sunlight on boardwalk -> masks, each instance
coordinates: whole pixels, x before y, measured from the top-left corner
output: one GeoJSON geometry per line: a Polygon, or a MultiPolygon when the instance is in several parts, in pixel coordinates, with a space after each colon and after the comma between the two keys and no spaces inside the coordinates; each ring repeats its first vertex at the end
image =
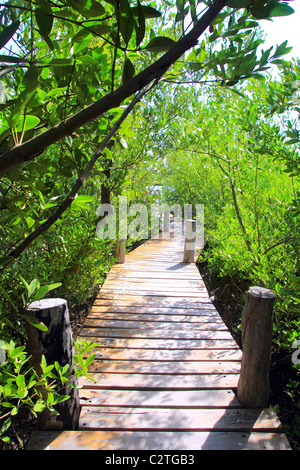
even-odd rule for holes
{"type": "Polygon", "coordinates": [[[194,263],[186,264],[182,262],[184,241],[182,237],[169,240],[151,239],[127,255],[125,263],[113,266],[94,304],[81,332],[81,338],[96,341],[96,357],[90,369],[92,380],[82,379],[80,395],[82,406],[78,431],[33,433],[30,448],[65,449],[139,450],[254,449],[290,449],[276,414],[271,410],[243,410],[235,395],[240,370],[241,352],[209,298],[204,284],[194,263]]]}

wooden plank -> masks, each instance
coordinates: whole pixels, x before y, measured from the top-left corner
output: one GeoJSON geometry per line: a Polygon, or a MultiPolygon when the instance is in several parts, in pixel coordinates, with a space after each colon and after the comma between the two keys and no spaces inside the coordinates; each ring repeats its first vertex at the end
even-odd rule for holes
{"type": "MultiPolygon", "coordinates": [[[[174,451],[213,450],[292,450],[285,435],[281,433],[267,432],[214,432],[152,432],[140,431],[136,432],[116,431],[46,431],[42,432],[34,431],[32,435],[26,450],[100,450],[113,451],[124,450],[131,451],[138,450],[155,451],[160,450],[165,451],[176,450],[174,451]]],[[[193,465],[195,461],[192,458],[188,461],[193,465]]],[[[151,463],[157,463],[156,459],[151,463]]]]}
{"type": "Polygon", "coordinates": [[[193,269],[186,267],[180,267],[176,268],[174,263],[173,265],[167,267],[163,264],[159,265],[157,264],[136,263],[138,262],[125,263],[114,268],[112,268],[112,274],[122,274],[131,273],[136,273],[138,267],[138,273],[145,276],[149,274],[167,275],[174,276],[172,275],[183,276],[187,279],[188,278],[184,276],[199,276],[199,272],[197,269],[193,269]]]}
{"type": "Polygon", "coordinates": [[[158,293],[165,292],[167,295],[170,291],[170,295],[177,291],[180,293],[184,293],[184,296],[196,293],[197,294],[202,294],[202,297],[206,296],[208,299],[208,296],[206,288],[199,286],[179,286],[168,284],[162,284],[158,283],[156,284],[152,283],[130,282],[123,282],[118,281],[113,283],[109,281],[103,285],[100,292],[102,293],[105,291],[110,291],[114,292],[116,290],[132,291],[136,292],[136,295],[142,295],[141,293],[144,291],[160,292],[158,293]]]}
{"type": "Polygon", "coordinates": [[[139,360],[140,361],[130,360],[104,360],[97,357],[89,368],[89,372],[95,373],[96,372],[123,373],[161,374],[176,375],[180,374],[185,375],[193,375],[206,373],[219,374],[236,374],[240,372],[240,362],[232,362],[228,361],[224,362],[220,361],[187,361],[183,362],[179,361],[160,361],[156,362],[139,360]]]}
{"type": "Polygon", "coordinates": [[[196,315],[202,317],[206,315],[213,315],[216,317],[221,318],[219,314],[215,308],[212,303],[202,304],[200,306],[194,305],[189,305],[189,308],[183,308],[175,306],[161,306],[159,307],[143,305],[138,306],[134,306],[123,304],[118,303],[114,304],[115,303],[102,304],[98,299],[94,304],[90,311],[89,315],[100,312],[107,312],[112,313],[116,312],[121,313],[147,314],[151,314],[155,315],[160,314],[170,315],[168,314],[185,315],[185,316],[192,315],[196,315]]]}
{"type": "Polygon", "coordinates": [[[104,305],[104,303],[109,304],[108,302],[114,303],[116,302],[139,306],[145,305],[155,305],[156,307],[165,306],[173,307],[175,306],[185,308],[191,308],[190,305],[194,303],[194,308],[201,305],[206,304],[212,304],[211,300],[207,297],[203,295],[198,295],[194,294],[188,297],[182,295],[178,296],[163,295],[155,295],[151,293],[136,295],[136,293],[129,295],[127,292],[127,295],[121,293],[117,294],[116,293],[100,292],[97,297],[95,301],[95,305],[104,305]]]}
{"type": "Polygon", "coordinates": [[[136,270],[137,266],[142,271],[146,269],[150,271],[158,271],[174,273],[174,272],[179,273],[194,273],[198,272],[196,267],[185,263],[177,262],[157,262],[155,263],[151,261],[138,262],[138,264],[136,260],[130,260],[126,259],[125,263],[123,263],[121,269],[132,269],[136,270]]]}
{"type": "Polygon", "coordinates": [[[145,339],[141,338],[103,338],[95,336],[86,337],[80,333],[80,337],[96,343],[100,343],[100,347],[120,348],[149,349],[155,349],[162,350],[167,349],[174,350],[187,350],[210,349],[239,349],[237,344],[233,339],[229,340],[220,340],[188,339],[157,339],[149,338],[145,339]]]}
{"type": "Polygon", "coordinates": [[[80,400],[81,406],[93,406],[97,407],[102,406],[118,407],[153,408],[187,408],[191,409],[208,408],[223,408],[227,407],[234,408],[240,408],[241,406],[236,396],[232,390],[201,390],[191,391],[187,390],[183,391],[142,391],[134,390],[130,391],[118,390],[79,390],[80,400]]]}
{"type": "Polygon", "coordinates": [[[120,373],[116,374],[112,373],[91,373],[89,379],[80,377],[78,383],[84,388],[92,388],[111,389],[111,388],[128,390],[133,389],[148,390],[146,389],[167,390],[205,389],[231,389],[237,387],[239,374],[207,374],[189,375],[147,374],[124,374],[120,373]]]}
{"type": "Polygon", "coordinates": [[[126,286],[128,285],[133,286],[158,286],[164,288],[168,288],[170,287],[175,288],[192,287],[201,288],[207,292],[204,282],[199,278],[194,280],[162,278],[163,279],[141,278],[136,277],[134,278],[130,278],[126,275],[121,278],[114,278],[109,275],[106,279],[104,284],[107,286],[123,285],[126,286]]]}
{"type": "Polygon", "coordinates": [[[190,330],[176,329],[178,330],[164,329],[157,329],[151,330],[139,328],[135,329],[123,328],[88,328],[83,327],[81,331],[81,335],[86,337],[95,336],[102,338],[141,338],[164,339],[179,339],[186,340],[193,339],[198,340],[205,339],[210,339],[231,340],[232,337],[229,331],[201,330],[202,329],[196,330],[194,329],[190,330]]]}
{"type": "Polygon", "coordinates": [[[227,331],[227,328],[224,323],[220,322],[206,322],[202,323],[184,322],[172,322],[170,317],[168,321],[155,321],[157,322],[133,320],[131,319],[125,320],[113,319],[109,320],[105,319],[87,317],[84,324],[86,328],[96,328],[100,326],[102,328],[135,329],[160,330],[160,329],[169,330],[191,331],[212,330],[222,330],[227,331]]]}
{"type": "Polygon", "coordinates": [[[132,295],[133,296],[140,296],[163,297],[179,297],[183,298],[190,297],[197,299],[209,300],[208,294],[204,290],[193,288],[195,289],[189,289],[183,290],[167,288],[169,289],[160,289],[162,288],[152,289],[150,286],[149,289],[144,288],[138,289],[140,288],[134,286],[128,287],[121,285],[119,287],[111,288],[102,287],[98,297],[104,297],[107,295],[111,296],[116,295],[122,295],[126,294],[126,296],[132,295]]]}
{"type": "Polygon", "coordinates": [[[168,361],[182,361],[180,362],[191,361],[241,361],[242,357],[242,352],[238,349],[200,349],[196,350],[190,349],[175,350],[163,349],[150,349],[110,348],[105,346],[101,347],[101,342],[98,347],[91,350],[91,352],[96,354],[96,358],[112,360],[135,360],[168,361]]]}
{"type": "Polygon", "coordinates": [[[123,268],[125,269],[119,268],[118,270],[110,271],[106,279],[122,280],[125,276],[128,279],[144,279],[144,280],[148,279],[159,280],[159,279],[166,280],[199,280],[199,272],[192,273],[186,273],[182,274],[162,271],[163,272],[151,271],[143,271],[131,269],[123,268]]]}
{"type": "Polygon", "coordinates": [[[193,431],[210,431],[212,428],[215,431],[241,431],[245,432],[256,431],[266,431],[271,432],[282,431],[282,426],[275,412],[270,409],[259,410],[237,409],[228,408],[222,409],[167,409],[147,408],[138,408],[104,407],[100,408],[88,407],[83,407],[80,418],[79,429],[83,429],[144,430],[157,430],[180,431],[184,430],[193,431]]]}
{"type": "Polygon", "coordinates": [[[103,306],[108,305],[130,307],[149,307],[162,308],[164,307],[186,309],[191,309],[208,308],[215,309],[211,300],[204,298],[200,299],[191,297],[187,299],[186,297],[180,298],[157,296],[152,296],[134,295],[127,296],[120,294],[119,295],[113,294],[103,294],[99,293],[94,303],[95,306],[103,306]]]}
{"type": "Polygon", "coordinates": [[[150,323],[154,325],[162,323],[168,323],[175,324],[177,323],[183,326],[187,324],[190,325],[201,325],[213,323],[225,326],[220,316],[215,314],[197,315],[177,315],[171,313],[167,315],[154,314],[124,313],[121,308],[119,312],[116,308],[115,312],[107,312],[99,311],[94,308],[89,314],[85,321],[85,326],[89,325],[93,322],[99,321],[98,325],[104,326],[104,321],[113,322],[129,322],[141,322],[150,323]]]}

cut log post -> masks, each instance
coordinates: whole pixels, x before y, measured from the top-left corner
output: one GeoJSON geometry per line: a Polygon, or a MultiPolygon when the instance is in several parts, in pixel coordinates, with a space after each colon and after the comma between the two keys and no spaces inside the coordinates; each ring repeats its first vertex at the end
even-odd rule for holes
{"type": "Polygon", "coordinates": [[[162,223],[162,238],[167,239],[171,238],[170,237],[170,211],[165,211],[163,212],[162,223]]]}
{"type": "MultiPolygon", "coordinates": [[[[74,374],[74,367],[73,358],[74,354],[73,341],[68,309],[67,300],[56,298],[51,298],[33,302],[28,306],[26,312],[47,326],[48,331],[41,331],[26,321],[26,327],[28,339],[28,352],[31,357],[30,361],[30,365],[35,368],[38,374],[41,372],[40,366],[42,357],[44,355],[48,365],[53,364],[56,360],[61,366],[70,365],[70,382],[77,386],[77,379],[74,374]]],[[[60,393],[64,395],[70,395],[69,399],[56,405],[55,409],[59,412],[59,416],[55,416],[46,410],[39,414],[36,427],[39,429],[63,429],[72,430],[77,429],[78,425],[80,409],[78,389],[68,386],[64,386],[60,393]]],[[[46,390],[42,391],[44,398],[47,396],[46,390]]]]}
{"type": "Polygon", "coordinates": [[[185,238],[184,253],[183,262],[186,263],[194,263],[195,259],[196,234],[196,220],[187,219],[186,222],[185,238]]]}
{"type": "Polygon", "coordinates": [[[237,389],[238,398],[244,408],[263,408],[268,405],[270,389],[269,382],[271,348],[272,334],[272,313],[275,294],[267,289],[259,287],[251,287],[247,293],[246,301],[242,319],[242,350],[243,354],[242,359],[240,376],[237,389]]]}
{"type": "Polygon", "coordinates": [[[120,239],[122,240],[117,240],[115,245],[114,252],[114,256],[116,259],[118,263],[123,264],[125,263],[126,247],[126,240],[124,239],[120,239]]]}

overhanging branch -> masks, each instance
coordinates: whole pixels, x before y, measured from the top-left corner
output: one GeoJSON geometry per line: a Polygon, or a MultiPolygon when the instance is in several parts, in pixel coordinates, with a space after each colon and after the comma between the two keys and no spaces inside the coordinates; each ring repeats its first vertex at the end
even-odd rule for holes
{"type": "Polygon", "coordinates": [[[145,87],[154,80],[160,79],[173,64],[188,50],[197,44],[198,39],[201,35],[227,3],[227,0],[215,0],[203,15],[193,29],[160,58],[147,68],[131,79],[112,93],[107,95],[69,118],[21,145],[16,146],[4,153],[0,157],[0,175],[18,164],[33,160],[51,145],[63,138],[71,134],[80,127],[96,118],[113,108],[117,107],[126,99],[145,87]]]}

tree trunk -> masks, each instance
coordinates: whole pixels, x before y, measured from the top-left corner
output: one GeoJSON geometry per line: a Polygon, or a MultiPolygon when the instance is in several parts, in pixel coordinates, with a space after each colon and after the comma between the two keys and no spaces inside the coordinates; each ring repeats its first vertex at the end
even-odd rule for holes
{"type": "Polygon", "coordinates": [[[117,240],[114,249],[114,257],[116,258],[117,262],[122,264],[125,263],[126,247],[126,240],[124,239],[120,239],[122,240],[117,240]]]}
{"type": "Polygon", "coordinates": [[[247,297],[242,319],[242,348],[243,354],[237,392],[238,398],[243,407],[252,408],[263,408],[267,406],[269,398],[269,379],[271,348],[272,334],[272,310],[275,297],[274,293],[267,289],[259,287],[251,287],[247,293],[247,297]]]}
{"type": "MultiPolygon", "coordinates": [[[[56,360],[61,366],[70,365],[70,381],[77,385],[77,380],[74,374],[73,354],[74,356],[73,341],[68,308],[67,301],[63,299],[43,299],[43,300],[32,302],[27,309],[27,313],[34,316],[39,322],[43,322],[48,328],[46,332],[39,330],[26,321],[26,326],[28,338],[28,352],[31,357],[31,366],[40,374],[41,370],[40,366],[42,357],[44,355],[48,365],[53,364],[56,360]]],[[[69,387],[64,387],[61,393],[65,395],[70,395],[69,399],[55,406],[60,415],[53,417],[47,409],[38,416],[37,425],[38,429],[76,429],[78,425],[79,415],[80,410],[78,389],[69,387]]],[[[42,393],[46,399],[46,390],[42,393]]]]}

